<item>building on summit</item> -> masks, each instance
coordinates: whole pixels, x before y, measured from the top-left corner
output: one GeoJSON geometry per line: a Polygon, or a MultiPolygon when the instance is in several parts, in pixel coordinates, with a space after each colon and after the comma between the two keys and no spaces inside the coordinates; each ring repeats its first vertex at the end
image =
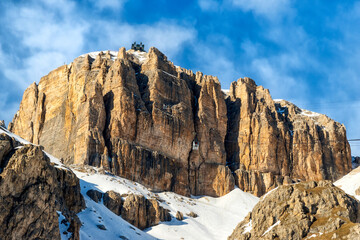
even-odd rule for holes
{"type": "Polygon", "coordinates": [[[141,41],[140,44],[137,44],[135,41],[131,46],[131,50],[132,49],[136,51],[144,51],[144,45],[141,41]]]}

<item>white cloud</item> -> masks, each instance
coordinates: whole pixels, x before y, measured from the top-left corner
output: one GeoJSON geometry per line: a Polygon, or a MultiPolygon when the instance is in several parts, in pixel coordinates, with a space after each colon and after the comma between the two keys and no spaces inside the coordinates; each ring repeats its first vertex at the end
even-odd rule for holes
{"type": "Polygon", "coordinates": [[[276,19],[280,17],[281,15],[286,14],[289,12],[290,8],[290,4],[289,0],[231,0],[233,5],[240,8],[245,12],[249,12],[250,11],[259,16],[263,16],[269,19],[276,19]]]}
{"type": "MultiPolygon", "coordinates": [[[[192,69],[195,71],[199,71],[207,75],[212,75],[218,77],[223,89],[229,88],[231,82],[236,81],[240,77],[241,77],[234,64],[234,63],[229,55],[229,47],[226,42],[226,39],[223,39],[222,48],[218,47],[218,48],[209,43],[199,42],[193,42],[193,48],[195,52],[195,57],[192,64],[196,66],[196,69],[192,69]]],[[[220,36],[215,36],[211,38],[216,38],[220,36]]]]}
{"type": "Polygon", "coordinates": [[[219,7],[220,6],[218,2],[214,0],[199,0],[198,3],[198,4],[203,11],[213,11],[218,9],[219,7]]]}
{"type": "Polygon", "coordinates": [[[274,98],[283,98],[288,100],[293,101],[297,99],[301,99],[304,95],[305,91],[305,86],[298,82],[292,75],[287,72],[288,67],[287,64],[287,59],[292,57],[290,56],[282,56],[284,57],[271,59],[263,58],[254,59],[251,63],[250,68],[256,75],[256,79],[263,83],[264,87],[269,89],[271,93],[274,98]]]}
{"type": "Polygon", "coordinates": [[[126,0],[107,0],[103,1],[99,0],[91,0],[92,3],[95,4],[96,7],[101,9],[109,9],[118,10],[122,9],[124,4],[125,4],[126,0]]]}
{"type": "Polygon", "coordinates": [[[176,23],[161,21],[151,25],[133,25],[125,23],[109,23],[105,24],[101,20],[93,23],[96,28],[101,28],[101,36],[103,37],[97,39],[96,46],[104,50],[111,49],[115,50],[123,46],[130,47],[131,43],[135,41],[139,42],[141,41],[146,44],[145,49],[154,46],[166,54],[170,59],[176,56],[177,53],[181,51],[182,45],[195,39],[197,35],[196,30],[192,27],[183,26],[176,23]]]}
{"type": "Polygon", "coordinates": [[[59,1],[50,0],[28,6],[9,5],[6,13],[6,17],[12,33],[21,41],[18,42],[20,49],[16,52],[8,53],[7,59],[19,60],[20,65],[9,62],[5,64],[7,66],[2,70],[7,78],[19,85],[21,92],[32,82],[39,81],[40,77],[45,75],[53,69],[72,59],[67,58],[74,57],[80,54],[85,42],[84,36],[89,27],[87,23],[77,17],[75,6],[72,2],[63,0],[59,1]]]}

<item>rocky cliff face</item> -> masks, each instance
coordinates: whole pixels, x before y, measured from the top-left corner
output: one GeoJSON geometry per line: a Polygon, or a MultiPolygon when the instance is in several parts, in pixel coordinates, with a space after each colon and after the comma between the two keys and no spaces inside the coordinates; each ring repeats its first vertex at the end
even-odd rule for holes
{"type": "Polygon", "coordinates": [[[351,163],[350,148],[346,138],[346,132],[345,127],[324,115],[303,110],[284,100],[273,101],[268,90],[256,85],[254,81],[248,78],[244,78],[232,83],[227,101],[228,113],[228,131],[225,142],[227,153],[227,160],[230,167],[235,173],[236,183],[240,188],[260,196],[269,190],[283,183],[289,183],[300,180],[317,180],[328,179],[334,181],[347,173],[351,170],[351,163]]]}
{"type": "Polygon", "coordinates": [[[230,95],[226,101],[217,78],[197,73],[175,66],[156,48],[150,48],[149,53],[122,49],[117,52],[98,53],[81,56],[69,65],[65,65],[51,72],[40,80],[39,84],[32,84],[25,92],[18,112],[9,126],[10,130],[33,143],[43,145],[47,151],[69,163],[101,166],[115,174],[144,184],[155,190],[166,190],[184,194],[220,196],[229,192],[234,186],[234,176],[240,188],[259,196],[278,185],[299,179],[304,180],[336,179],[350,170],[350,152],[343,126],[322,115],[318,117],[306,116],[295,106],[286,102],[274,102],[268,91],[256,86],[251,79],[240,79],[232,84],[230,95]]]}
{"type": "Polygon", "coordinates": [[[166,190],[184,194],[206,194],[216,196],[225,194],[234,187],[234,181],[230,171],[226,166],[226,155],[224,143],[227,120],[225,101],[217,78],[193,73],[175,66],[160,52],[155,48],[150,48],[149,53],[141,52],[127,51],[123,48],[117,53],[100,53],[96,56],[86,55],[78,58],[69,66],[62,66],[41,79],[38,85],[34,83],[26,90],[18,113],[9,127],[11,131],[34,143],[43,145],[46,150],[68,163],[85,164],[104,167],[113,173],[144,184],[156,190],[166,190]],[[198,149],[193,149],[193,140],[199,145],[198,149]]]}
{"type": "Polygon", "coordinates": [[[229,239],[244,239],[248,240],[255,239],[325,239],[360,239],[360,215],[359,202],[352,197],[346,194],[340,189],[334,186],[328,181],[321,181],[319,182],[310,182],[300,183],[293,185],[281,186],[270,193],[257,204],[252,211],[236,228],[229,239]]]}
{"type": "Polygon", "coordinates": [[[0,239],[60,239],[59,225],[64,225],[62,234],[73,239],[79,239],[79,229],[81,224],[76,214],[85,207],[84,201],[80,192],[79,181],[77,177],[69,170],[55,167],[39,146],[28,145],[22,146],[16,141],[5,134],[0,134],[0,194],[0,239]]]}

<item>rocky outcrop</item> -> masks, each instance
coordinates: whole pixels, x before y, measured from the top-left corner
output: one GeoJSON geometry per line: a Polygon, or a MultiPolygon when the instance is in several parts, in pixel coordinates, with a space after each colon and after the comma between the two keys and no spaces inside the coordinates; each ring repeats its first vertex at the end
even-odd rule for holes
{"type": "Polygon", "coordinates": [[[80,187],[78,178],[68,169],[55,167],[43,151],[41,147],[30,145],[22,146],[16,141],[5,134],[0,134],[0,161],[1,165],[0,178],[0,239],[60,239],[59,224],[65,224],[67,228],[66,232],[62,233],[73,239],[79,239],[79,229],[81,224],[76,214],[82,210],[85,206],[84,201],[80,192],[80,187]],[[59,223],[60,216],[62,221],[59,223]]]}
{"type": "Polygon", "coordinates": [[[150,48],[149,53],[121,49],[116,55],[111,52],[85,55],[78,58],[70,65],[65,65],[51,72],[40,80],[38,86],[34,83],[25,91],[20,109],[9,126],[11,131],[34,143],[43,145],[47,151],[68,163],[87,164],[97,167],[101,166],[115,174],[141,183],[155,190],[174,191],[181,194],[207,195],[218,196],[225,194],[234,188],[233,176],[226,166],[225,140],[227,119],[225,101],[217,78],[189,71],[175,66],[156,48],[150,48]],[[193,148],[193,141],[197,142],[198,148],[193,148]]]}
{"type": "Polygon", "coordinates": [[[120,194],[113,191],[108,191],[104,194],[99,191],[91,189],[86,193],[94,202],[100,202],[102,198],[104,204],[107,208],[127,221],[138,228],[143,229],[154,226],[163,221],[171,221],[171,216],[168,210],[161,207],[156,199],[148,199],[141,195],[129,194],[125,196],[125,201],[120,194]]]}
{"type": "Polygon", "coordinates": [[[103,199],[103,203],[106,207],[117,215],[121,215],[121,211],[123,203],[123,201],[121,196],[119,193],[112,191],[108,191],[104,194],[103,199]]]}
{"type": "Polygon", "coordinates": [[[147,199],[141,195],[129,194],[126,198],[122,206],[121,213],[121,217],[133,225],[140,229],[144,229],[156,225],[161,221],[171,221],[171,216],[168,210],[161,207],[156,199],[147,199]]]}
{"type": "Polygon", "coordinates": [[[268,90],[256,85],[252,79],[244,78],[232,83],[227,101],[228,113],[228,130],[225,142],[227,153],[227,163],[235,174],[236,184],[242,189],[259,196],[283,183],[289,183],[300,180],[321,180],[326,179],[334,181],[349,172],[351,168],[350,148],[346,138],[346,131],[344,125],[338,123],[323,115],[300,109],[293,104],[283,100],[273,101],[268,90]]]}
{"type": "Polygon", "coordinates": [[[237,226],[232,234],[228,239],[242,239],[246,240],[257,239],[291,239],[295,240],[300,239],[360,239],[360,222],[359,202],[352,197],[346,194],[340,189],[332,185],[330,181],[324,181],[316,182],[312,181],[291,185],[285,185],[280,187],[264,196],[243,221],[237,226]]]}
{"type": "Polygon", "coordinates": [[[148,53],[121,48],[118,52],[92,53],[78,57],[69,65],[65,65],[51,72],[40,80],[38,85],[34,83],[25,91],[20,109],[9,126],[10,130],[33,143],[43,145],[47,151],[68,163],[87,164],[98,167],[103,167],[114,174],[139,182],[156,191],[172,191],[185,195],[200,195],[221,196],[232,190],[235,184],[244,190],[259,196],[279,185],[301,180],[335,180],[351,170],[350,148],[346,138],[345,127],[323,115],[307,112],[286,101],[273,101],[268,90],[256,85],[253,80],[246,78],[233,82],[226,102],[218,79],[175,66],[157,48],[150,48],[148,53]]]}

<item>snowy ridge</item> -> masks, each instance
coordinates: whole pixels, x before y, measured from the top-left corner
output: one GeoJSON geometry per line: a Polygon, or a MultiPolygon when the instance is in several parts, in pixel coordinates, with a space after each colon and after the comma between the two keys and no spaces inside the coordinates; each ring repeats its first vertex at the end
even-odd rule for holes
{"type": "MultiPolygon", "coordinates": [[[[108,51],[110,54],[110,59],[114,61],[117,59],[118,51],[107,50],[105,51],[98,51],[86,53],[79,56],[80,57],[84,57],[87,55],[93,59],[97,59],[95,58],[101,53],[103,53],[102,58],[105,58],[105,55],[108,51]]],[[[127,54],[129,54],[138,60],[140,64],[142,64],[148,59],[147,54],[147,52],[143,51],[139,51],[129,50],[128,49],[127,54]]],[[[69,65],[71,65],[70,63],[69,65]]]]}
{"type": "MultiPolygon", "coordinates": [[[[313,117],[319,117],[321,114],[314,112],[313,112],[309,110],[298,108],[302,111],[299,114],[312,118],[313,117]]],[[[274,99],[272,100],[276,103],[283,102],[281,101],[289,102],[283,99],[274,99]]]]}
{"type": "Polygon", "coordinates": [[[103,57],[105,57],[106,52],[110,51],[109,52],[111,57],[111,60],[116,60],[117,58],[117,53],[119,52],[115,51],[105,50],[107,51],[97,51],[84,54],[83,54],[78,57],[86,57],[84,56],[89,55],[92,59],[96,59],[96,58],[101,52],[103,53],[103,57]]]}
{"type": "Polygon", "coordinates": [[[360,202],[360,195],[358,195],[354,192],[359,188],[360,188],[360,167],[358,167],[334,183],[334,185],[340,188],[346,192],[348,194],[353,196],[359,200],[360,202]]]}
{"type": "MultiPolygon", "coordinates": [[[[6,129],[2,127],[0,127],[0,134],[4,133],[13,138],[17,141],[24,145],[30,144],[32,145],[36,145],[34,144],[33,144],[12,133],[6,129]]],[[[67,168],[66,168],[64,164],[61,163],[61,161],[48,153],[44,151],[43,152],[51,159],[49,160],[53,163],[55,163],[55,167],[65,169],[69,169],[67,168]]]]}

